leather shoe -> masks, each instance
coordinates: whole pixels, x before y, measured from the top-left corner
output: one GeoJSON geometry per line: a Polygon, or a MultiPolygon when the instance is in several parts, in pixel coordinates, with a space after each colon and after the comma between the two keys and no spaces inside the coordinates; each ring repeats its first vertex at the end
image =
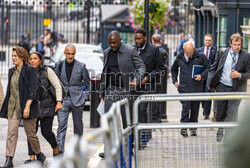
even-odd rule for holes
{"type": "Polygon", "coordinates": [[[105,155],[102,151],[100,154],[99,152],[99,158],[100,156],[103,160],[105,157],[105,155]]]}
{"type": "Polygon", "coordinates": [[[185,138],[189,137],[188,136],[187,129],[181,129],[181,130],[180,134],[185,138]]]}
{"type": "Polygon", "coordinates": [[[14,166],[13,167],[13,162],[12,161],[13,157],[7,156],[6,159],[4,166],[0,168],[13,168],[14,166]]]}
{"type": "Polygon", "coordinates": [[[219,128],[217,132],[217,142],[221,142],[223,138],[223,128],[219,128]]]}
{"type": "Polygon", "coordinates": [[[24,161],[24,164],[27,164],[35,161],[37,160],[34,160],[28,159],[24,161]]]}
{"type": "Polygon", "coordinates": [[[42,165],[46,159],[46,157],[41,151],[38,155],[37,153],[37,160],[41,162],[42,162],[42,165]]]}
{"type": "Polygon", "coordinates": [[[204,120],[208,120],[209,119],[209,115],[205,115],[204,118],[204,120]]]}
{"type": "Polygon", "coordinates": [[[197,136],[197,135],[196,131],[191,131],[191,136],[197,136]]]}

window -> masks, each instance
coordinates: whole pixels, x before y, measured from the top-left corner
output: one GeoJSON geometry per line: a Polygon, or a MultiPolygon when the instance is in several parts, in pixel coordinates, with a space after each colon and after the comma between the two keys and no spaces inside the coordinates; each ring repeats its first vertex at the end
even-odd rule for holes
{"type": "Polygon", "coordinates": [[[123,43],[126,44],[134,45],[135,44],[134,37],[134,33],[121,32],[120,35],[123,43]]]}
{"type": "MultiPolygon", "coordinates": [[[[243,49],[247,51],[248,51],[248,38],[244,33],[243,35],[243,49]]],[[[243,25],[245,26],[250,25],[250,18],[243,18],[243,25]]]]}
{"type": "Polygon", "coordinates": [[[219,17],[218,19],[217,40],[217,46],[220,50],[220,48],[225,48],[227,45],[227,17],[219,17]]]}

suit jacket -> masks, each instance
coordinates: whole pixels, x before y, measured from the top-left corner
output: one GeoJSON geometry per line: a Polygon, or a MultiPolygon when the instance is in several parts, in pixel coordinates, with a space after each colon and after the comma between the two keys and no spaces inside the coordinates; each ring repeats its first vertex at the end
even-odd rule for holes
{"type": "Polygon", "coordinates": [[[178,74],[180,74],[179,77],[179,85],[178,89],[179,93],[186,93],[203,92],[203,82],[206,80],[208,72],[210,67],[210,63],[203,53],[201,53],[196,50],[190,60],[186,61],[184,54],[184,53],[183,49],[176,58],[171,68],[171,71],[173,83],[178,82],[178,74]],[[193,79],[192,78],[192,73],[193,65],[201,65],[205,67],[206,69],[201,73],[202,79],[201,81],[197,81],[193,79]]]}
{"type": "Polygon", "coordinates": [[[78,107],[83,105],[88,97],[90,92],[90,80],[88,71],[85,64],[80,62],[75,59],[73,68],[70,80],[68,81],[66,74],[66,68],[65,61],[67,60],[63,60],[63,61],[60,74],[59,73],[59,67],[60,61],[56,63],[55,68],[55,73],[58,74],[61,81],[65,88],[65,90],[67,94],[69,93],[71,100],[74,106],[78,107]],[[84,92],[82,88],[84,84],[86,88],[86,89],[84,92]]]}
{"type": "MultiPolygon", "coordinates": [[[[216,47],[212,46],[210,51],[209,58],[211,65],[213,64],[216,56],[216,47]]],[[[202,48],[198,48],[198,51],[203,53],[204,55],[204,51],[205,47],[200,47],[202,48]]]]}
{"type": "MultiPolygon", "coordinates": [[[[28,100],[32,99],[33,101],[30,107],[30,114],[28,119],[36,118],[39,117],[40,113],[39,100],[38,92],[37,92],[39,84],[38,75],[36,69],[32,67],[29,65],[24,64],[20,73],[19,80],[19,91],[21,110],[21,114],[23,117],[23,111],[28,100]]],[[[9,75],[7,89],[6,96],[0,113],[0,117],[5,118],[7,118],[8,110],[8,106],[10,95],[10,87],[11,79],[14,73],[15,69],[15,67],[9,69],[9,75]]]]}
{"type": "MultiPolygon", "coordinates": [[[[120,72],[126,75],[122,75],[122,80],[124,88],[127,91],[135,91],[135,89],[129,85],[130,82],[135,80],[136,82],[140,83],[142,75],[144,74],[145,70],[145,66],[142,59],[141,59],[137,53],[135,48],[131,46],[124,44],[122,44],[119,50],[117,55],[118,59],[118,63],[120,72]]],[[[104,65],[101,77],[100,93],[103,97],[104,96],[104,92],[108,86],[106,81],[107,79],[107,74],[106,76],[108,69],[107,62],[111,48],[110,47],[104,51],[104,65]]]]}
{"type": "MultiPolygon", "coordinates": [[[[233,79],[233,91],[246,91],[247,83],[247,79],[249,79],[250,77],[250,54],[243,50],[242,49],[239,53],[239,57],[237,62],[235,70],[241,73],[241,78],[233,79]]],[[[222,55],[221,52],[220,50],[216,56],[214,63],[211,67],[208,77],[207,84],[211,88],[216,88],[217,84],[218,84],[220,79],[222,75],[224,65],[226,61],[228,53],[230,49],[231,48],[227,48],[222,55]]]]}

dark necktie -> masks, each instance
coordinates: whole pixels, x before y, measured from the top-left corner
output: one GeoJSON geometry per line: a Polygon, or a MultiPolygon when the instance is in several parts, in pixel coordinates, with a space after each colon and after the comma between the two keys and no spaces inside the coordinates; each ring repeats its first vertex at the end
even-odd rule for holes
{"type": "Polygon", "coordinates": [[[233,71],[236,67],[236,53],[232,53],[231,56],[232,54],[232,67],[231,65],[233,71]]]}

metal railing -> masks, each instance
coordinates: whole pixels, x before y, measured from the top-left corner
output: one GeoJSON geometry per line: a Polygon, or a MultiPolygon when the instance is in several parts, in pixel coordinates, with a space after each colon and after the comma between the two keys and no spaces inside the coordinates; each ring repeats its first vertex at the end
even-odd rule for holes
{"type": "Polygon", "coordinates": [[[127,100],[122,100],[112,104],[110,109],[108,113],[104,114],[101,118],[100,123],[101,121],[101,127],[93,130],[90,132],[80,137],[76,136],[72,137],[66,150],[63,157],[50,164],[49,167],[54,168],[72,168],[70,167],[79,168],[88,168],[89,152],[89,144],[93,141],[99,137],[103,136],[105,148],[105,166],[109,168],[116,167],[127,167],[131,165],[131,158],[132,136],[132,129],[130,117],[129,105],[127,100]],[[126,120],[128,126],[124,129],[122,128],[121,119],[121,106],[125,105],[126,120]]]}
{"type": "Polygon", "coordinates": [[[250,95],[245,93],[205,93],[203,94],[156,95],[145,95],[138,97],[134,103],[133,110],[134,121],[132,125],[129,110],[129,105],[127,100],[123,100],[113,103],[108,113],[104,114],[101,118],[101,127],[96,129],[81,137],[74,136],[71,140],[70,145],[67,149],[63,158],[59,161],[54,162],[50,167],[56,168],[63,167],[87,168],[87,164],[89,159],[89,151],[88,146],[96,138],[103,136],[105,147],[105,166],[109,168],[117,167],[126,168],[132,167],[132,131],[134,134],[134,158],[135,168],[141,167],[145,168],[150,167],[173,167],[190,167],[194,168],[203,167],[223,167],[223,160],[224,140],[231,135],[231,131],[238,125],[235,123],[202,123],[184,124],[142,123],[138,123],[138,107],[141,102],[156,102],[173,101],[186,100],[190,101],[205,100],[218,100],[241,99],[250,99],[250,95]],[[146,148],[139,148],[139,137],[140,131],[148,131],[152,134],[147,144],[146,148]],[[180,137],[180,129],[197,129],[198,136],[187,138],[180,137]],[[217,142],[216,136],[217,128],[225,129],[223,142],[217,142]],[[124,130],[121,121],[121,107],[125,106],[126,120],[127,126],[124,130]]]}
{"type": "MultiPolygon", "coordinates": [[[[197,158],[196,154],[188,153],[200,149],[205,148],[212,149],[207,151],[207,157],[208,161],[212,161],[209,157],[213,158],[212,160],[213,164],[209,167],[220,167],[222,164],[222,146],[214,142],[216,138],[216,130],[213,128],[223,128],[230,129],[237,126],[235,123],[219,123],[197,124],[199,123],[191,124],[179,124],[175,125],[171,124],[146,124],[138,123],[139,113],[139,104],[143,102],[155,102],[178,101],[194,101],[215,100],[246,99],[250,99],[250,95],[245,93],[238,93],[215,93],[189,94],[169,95],[165,94],[155,95],[143,95],[137,98],[133,105],[134,135],[135,143],[134,141],[135,149],[134,153],[135,161],[135,168],[142,167],[144,168],[149,167],[161,167],[164,165],[163,167],[198,167],[204,166],[204,164],[198,164],[201,163],[208,163],[203,161],[204,157],[197,158]],[[193,139],[192,137],[193,143],[192,141],[193,147],[190,147],[189,142],[186,142],[184,138],[179,137],[180,135],[178,130],[178,137],[175,130],[184,129],[195,129],[199,128],[198,133],[202,138],[207,137],[208,141],[203,142],[211,145],[204,146],[198,144],[202,144],[199,138],[193,139]],[[140,131],[145,130],[147,131],[145,132],[150,134],[149,141],[147,143],[148,147],[146,148],[140,146],[140,131]],[[169,141],[173,143],[172,148],[166,145],[169,141]],[[167,152],[173,151],[174,148],[177,151],[173,154],[167,152]],[[179,157],[172,157],[172,160],[167,158],[175,155],[175,154],[179,157]],[[178,149],[178,145],[186,147],[178,149]],[[220,149],[215,152],[214,153],[213,149],[220,149]],[[215,158],[210,156],[214,154],[215,158]],[[160,131],[156,130],[160,128],[160,131]],[[167,136],[168,134],[173,136],[167,136]],[[161,153],[163,155],[158,155],[161,153]]],[[[198,154],[201,156],[206,154],[201,152],[198,154]]]]}

